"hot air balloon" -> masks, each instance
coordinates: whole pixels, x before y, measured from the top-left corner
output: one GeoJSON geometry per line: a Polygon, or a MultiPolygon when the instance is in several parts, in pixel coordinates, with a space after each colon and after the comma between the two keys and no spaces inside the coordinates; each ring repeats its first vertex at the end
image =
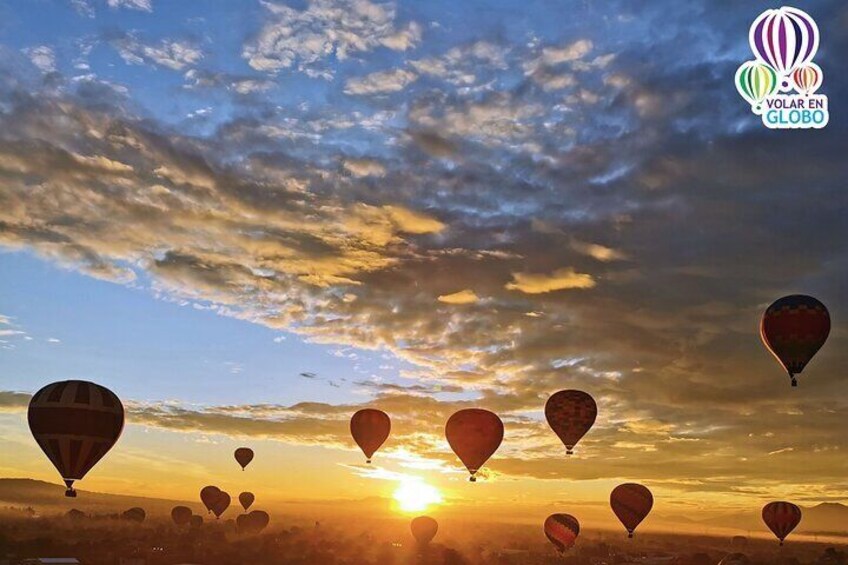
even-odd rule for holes
{"type": "Polygon", "coordinates": [[[719,565],[750,565],[751,561],[746,555],[737,552],[729,554],[722,559],[719,563],[719,565]]]}
{"type": "Polygon", "coordinates": [[[203,523],[203,517],[200,515],[192,515],[189,523],[192,528],[196,528],[201,526],[203,523]]]}
{"type": "Polygon", "coordinates": [[[653,504],[653,496],[649,489],[640,484],[632,483],[627,483],[616,486],[610,494],[610,506],[615,514],[628,531],[628,537],[632,538],[635,529],[649,513],[653,504]]]}
{"type": "Polygon", "coordinates": [[[762,518],[765,523],[780,541],[782,547],[785,538],[791,533],[801,520],[802,516],[800,508],[794,504],[782,501],[767,503],[762,510],[762,518]]]}
{"type": "Polygon", "coordinates": [[[419,516],[411,520],[410,527],[413,536],[420,545],[427,545],[435,536],[438,530],[438,524],[435,519],[428,516],[419,516]]]}
{"type": "Polygon", "coordinates": [[[504,433],[504,427],[500,418],[492,412],[482,409],[463,409],[453,414],[449,419],[446,425],[446,438],[452,449],[469,471],[471,482],[476,482],[475,476],[478,471],[498,448],[502,441],[504,433]]]}
{"type": "Polygon", "coordinates": [[[224,491],[219,491],[214,500],[211,509],[217,520],[229,506],[231,501],[230,495],[224,491]]]}
{"type": "Polygon", "coordinates": [[[804,11],[791,7],[783,7],[764,11],[751,25],[749,35],[751,49],[758,58],[772,67],[785,78],[797,67],[811,61],[816,54],[819,44],[819,30],[814,20],[804,11]]]}
{"type": "Polygon", "coordinates": [[[814,63],[808,63],[795,69],[792,75],[793,82],[798,92],[808,96],[814,93],[821,86],[823,79],[823,73],[820,67],[814,63]]]}
{"type": "Polygon", "coordinates": [[[74,481],[82,479],[86,474],[113,446],[121,435],[124,423],[124,409],[118,397],[105,387],[86,381],[70,380],[49,384],[37,392],[31,399],[28,410],[28,421],[31,432],[38,444],[56,468],[67,486],[66,496],[75,498],[76,492],[73,488],[74,481]]]}
{"type": "Polygon", "coordinates": [[[138,523],[142,523],[146,516],[146,512],[142,508],[138,507],[134,507],[127,510],[121,514],[121,518],[125,520],[134,522],[138,523]]]}
{"type": "Polygon", "coordinates": [[[211,513],[214,504],[221,491],[218,487],[209,485],[203,488],[200,492],[200,498],[204,505],[207,509],[207,511],[211,513]]]}
{"type": "Polygon", "coordinates": [[[578,520],[573,516],[566,514],[557,513],[549,516],[544,523],[544,532],[547,537],[556,548],[561,553],[573,546],[579,533],[580,529],[578,520]]]}
{"type": "Polygon", "coordinates": [[[254,457],[254,453],[252,449],[244,447],[240,447],[235,450],[234,455],[235,460],[237,461],[244,471],[245,467],[251,462],[254,457]]]}
{"type": "Polygon", "coordinates": [[[241,492],[238,498],[240,503],[246,512],[254,501],[255,497],[253,493],[249,492],[241,492]]]}
{"type": "Polygon", "coordinates": [[[191,509],[185,506],[175,506],[171,512],[171,517],[173,521],[176,525],[181,526],[189,523],[192,517],[192,513],[191,509]]]}
{"type": "Polygon", "coordinates": [[[760,326],[761,337],[764,344],[783,366],[789,375],[792,386],[797,386],[796,374],[800,374],[808,363],[825,342],[830,332],[830,318],[827,308],[815,298],[804,295],[790,295],[779,299],[770,305],[763,314],[760,326]]]}
{"type": "Polygon", "coordinates": [[[266,512],[260,510],[256,510],[246,514],[239,515],[236,519],[236,525],[239,532],[243,534],[258,534],[268,525],[270,518],[266,512]]]}
{"type": "Polygon", "coordinates": [[[768,96],[774,93],[778,88],[779,82],[777,74],[772,68],[765,64],[755,61],[749,61],[744,63],[738,68],[735,78],[735,82],[738,93],[751,104],[752,108],[760,109],[762,101],[768,96]]]}
{"type": "Polygon", "coordinates": [[[577,390],[562,390],[552,395],[545,404],[545,415],[548,423],[566,447],[566,453],[569,455],[573,454],[573,448],[594,424],[597,414],[597,406],[593,398],[587,393],[577,390]]]}
{"type": "Polygon", "coordinates": [[[386,440],[390,434],[391,426],[391,422],[389,417],[385,412],[374,409],[363,409],[356,412],[352,417],[350,423],[350,430],[353,438],[365,455],[369,464],[373,455],[386,440]]]}

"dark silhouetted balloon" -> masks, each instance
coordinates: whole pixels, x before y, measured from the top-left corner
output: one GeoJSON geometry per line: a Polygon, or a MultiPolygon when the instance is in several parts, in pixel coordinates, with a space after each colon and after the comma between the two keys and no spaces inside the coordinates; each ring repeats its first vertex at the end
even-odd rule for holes
{"type": "Polygon", "coordinates": [[[635,529],[651,511],[653,504],[653,496],[649,489],[642,485],[633,483],[626,483],[617,486],[610,494],[610,506],[615,514],[628,531],[628,537],[632,538],[635,529]]]}
{"type": "Polygon", "coordinates": [[[196,528],[202,526],[203,522],[203,517],[200,515],[192,515],[189,523],[192,528],[196,528]]]}
{"type": "Polygon", "coordinates": [[[766,504],[762,510],[762,519],[769,528],[780,541],[780,545],[783,545],[784,539],[791,533],[801,520],[802,516],[800,508],[794,504],[782,501],[777,501],[766,504]]]}
{"type": "Polygon", "coordinates": [[[385,412],[374,409],[363,409],[356,412],[352,417],[350,423],[350,429],[352,437],[363,452],[367,459],[366,463],[371,463],[371,459],[373,455],[387,439],[390,433],[391,427],[391,422],[389,417],[385,412]]]}
{"type": "Polygon", "coordinates": [[[221,491],[218,487],[209,485],[200,490],[200,497],[202,502],[206,508],[209,513],[211,514],[214,503],[218,496],[221,491]]]}
{"type": "Polygon", "coordinates": [[[246,512],[254,501],[255,497],[253,493],[249,492],[241,492],[238,498],[240,503],[246,512]]]}
{"type": "Polygon", "coordinates": [[[236,525],[239,532],[243,534],[258,534],[268,525],[270,518],[266,512],[259,510],[255,510],[247,514],[239,515],[236,519],[236,525]]]}
{"type": "Polygon", "coordinates": [[[420,516],[413,519],[410,524],[412,534],[419,544],[426,545],[434,538],[438,530],[438,524],[435,519],[428,516],[420,516]]]}
{"type": "Polygon", "coordinates": [[[134,522],[138,523],[142,523],[146,516],[146,512],[142,508],[138,507],[134,507],[129,509],[122,513],[121,518],[125,520],[134,522]]]}
{"type": "Polygon", "coordinates": [[[719,563],[719,565],[750,565],[751,563],[750,559],[746,555],[737,552],[729,554],[722,559],[719,563]]]}
{"type": "Polygon", "coordinates": [[[495,452],[501,444],[504,434],[504,427],[500,418],[492,412],[482,409],[464,409],[453,414],[447,422],[445,431],[447,440],[452,449],[469,471],[471,482],[475,482],[477,472],[495,452]]]}
{"type": "Polygon", "coordinates": [[[191,519],[192,515],[191,509],[185,506],[175,506],[171,512],[171,517],[174,523],[179,526],[183,525],[188,524],[191,519]]]}
{"type": "Polygon", "coordinates": [[[229,494],[224,491],[219,491],[219,492],[212,503],[212,512],[216,517],[217,520],[229,506],[231,502],[231,498],[229,494]]]}
{"type": "Polygon", "coordinates": [[[66,484],[66,496],[75,498],[76,492],[73,488],[74,481],[82,479],[91,468],[110,450],[120,437],[124,424],[124,409],[118,397],[105,387],[86,381],[71,380],[52,383],[44,387],[33,395],[28,408],[28,421],[31,432],[38,444],[56,468],[66,484]]]}
{"type": "Polygon", "coordinates": [[[566,514],[557,513],[550,516],[544,521],[544,532],[547,537],[556,548],[561,553],[573,546],[579,533],[580,529],[578,520],[573,516],[566,514]]]}
{"type": "Polygon", "coordinates": [[[763,314],[760,326],[761,337],[764,344],[777,359],[788,373],[792,386],[797,386],[796,375],[800,373],[823,345],[829,335],[831,323],[827,308],[815,298],[803,295],[791,295],[779,299],[770,305],[763,314]]]}
{"type": "Polygon", "coordinates": [[[545,415],[548,423],[566,447],[566,453],[570,455],[578,442],[589,430],[595,422],[597,415],[597,406],[593,398],[587,393],[577,390],[563,390],[555,393],[547,400],[545,407],[545,415]]]}
{"type": "Polygon", "coordinates": [[[252,461],[254,457],[254,453],[252,449],[244,447],[240,447],[235,450],[234,455],[235,460],[237,461],[244,471],[245,467],[252,461]]]}

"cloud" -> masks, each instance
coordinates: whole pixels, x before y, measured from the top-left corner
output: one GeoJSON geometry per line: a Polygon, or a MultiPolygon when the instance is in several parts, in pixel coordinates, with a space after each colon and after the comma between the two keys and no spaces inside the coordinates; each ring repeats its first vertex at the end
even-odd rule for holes
{"type": "Polygon", "coordinates": [[[369,159],[345,159],[343,165],[344,169],[356,177],[370,177],[368,176],[382,177],[386,175],[386,170],[384,166],[377,161],[369,159]]]}
{"type": "Polygon", "coordinates": [[[172,40],[165,39],[154,45],[145,44],[133,35],[129,34],[111,41],[121,57],[127,64],[160,66],[176,71],[180,71],[199,62],[203,57],[203,52],[195,45],[186,41],[172,40]]]}
{"type": "Polygon", "coordinates": [[[345,93],[353,95],[360,95],[383,94],[394,92],[398,92],[417,79],[416,73],[401,69],[377,72],[359,78],[352,78],[347,81],[345,87],[345,93]]]}
{"type": "Polygon", "coordinates": [[[32,62],[40,70],[45,73],[56,72],[56,59],[55,54],[52,48],[46,45],[42,45],[24,49],[23,52],[32,62]]]}
{"type": "Polygon", "coordinates": [[[596,282],[590,274],[578,273],[571,267],[556,270],[549,275],[545,274],[516,272],[512,274],[514,280],[507,284],[505,288],[531,294],[538,294],[567,289],[586,289],[595,287],[596,282]]]}
{"type": "Polygon", "coordinates": [[[152,0],[107,0],[107,5],[112,9],[124,8],[141,11],[152,12],[152,0]]]}
{"type": "Polygon", "coordinates": [[[401,52],[414,47],[420,39],[420,27],[412,21],[405,29],[396,27],[395,6],[389,3],[374,3],[367,0],[310,0],[302,11],[282,4],[263,2],[269,17],[256,37],[244,46],[243,56],[251,67],[260,71],[275,73],[293,66],[311,76],[331,77],[333,73],[325,63],[328,58],[343,60],[356,54],[369,52],[381,46],[401,52]]]}
{"type": "Polygon", "coordinates": [[[438,301],[448,304],[468,304],[477,302],[479,298],[473,290],[465,289],[449,294],[438,296],[438,301]]]}

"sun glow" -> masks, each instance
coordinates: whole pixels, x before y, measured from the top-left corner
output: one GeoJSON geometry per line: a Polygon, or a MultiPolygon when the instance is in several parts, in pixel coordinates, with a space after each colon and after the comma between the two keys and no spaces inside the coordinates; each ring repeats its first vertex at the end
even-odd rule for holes
{"type": "Polygon", "coordinates": [[[392,496],[398,504],[401,511],[406,512],[420,512],[425,510],[431,505],[441,503],[443,500],[441,495],[435,487],[426,483],[419,479],[404,479],[399,485],[392,496]]]}

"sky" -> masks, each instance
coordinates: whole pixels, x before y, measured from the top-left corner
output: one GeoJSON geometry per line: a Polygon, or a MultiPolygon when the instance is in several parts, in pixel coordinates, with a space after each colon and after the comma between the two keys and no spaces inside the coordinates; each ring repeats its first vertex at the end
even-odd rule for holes
{"type": "Polygon", "coordinates": [[[355,0],[168,2],[157,0],[0,1],[0,452],[0,475],[59,479],[28,434],[25,415],[29,396],[47,383],[68,378],[93,380],[116,392],[127,409],[127,427],[117,447],[78,486],[83,489],[189,498],[211,481],[241,489],[245,477],[230,457],[235,446],[252,445],[258,454],[248,471],[268,499],[322,501],[390,498],[399,485],[419,481],[435,486],[444,500],[432,511],[480,512],[499,507],[528,516],[565,505],[601,508],[614,484],[635,480],[652,488],[661,512],[721,512],[786,497],[801,504],[848,500],[845,306],[848,296],[847,122],[839,106],[848,93],[842,57],[848,50],[848,6],[836,0],[796,3],[818,21],[822,39],[817,57],[832,108],[829,126],[818,131],[769,131],[736,92],[732,76],[750,56],[747,26],[771,3],[718,1],[551,1],[386,2],[355,0]],[[768,303],[790,292],[815,295],[830,308],[833,326],[829,342],[802,375],[796,390],[758,340],[758,319],[768,303]],[[466,406],[495,410],[505,421],[505,442],[472,486],[443,438],[444,421],[466,406]],[[599,402],[599,419],[571,459],[543,420],[543,403],[555,390],[584,389],[599,402]],[[369,467],[349,437],[348,418],[360,407],[380,407],[392,416],[392,437],[369,467]]]}

